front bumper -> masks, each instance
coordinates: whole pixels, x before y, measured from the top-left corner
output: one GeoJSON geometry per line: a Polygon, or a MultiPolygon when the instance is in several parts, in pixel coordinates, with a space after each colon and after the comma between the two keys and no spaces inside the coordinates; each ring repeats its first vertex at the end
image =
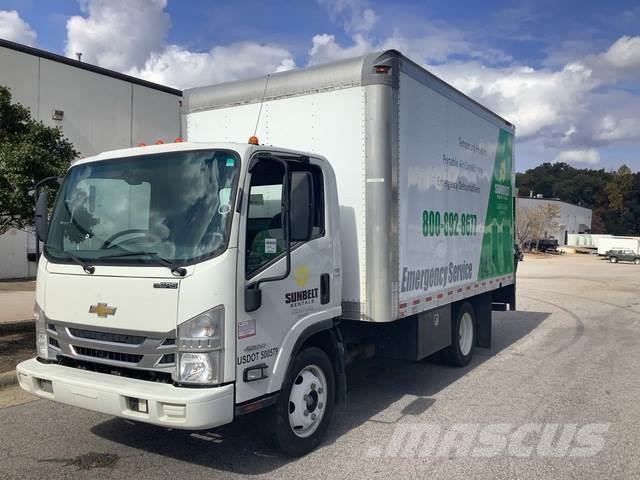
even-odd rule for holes
{"type": "Polygon", "coordinates": [[[157,383],[86,371],[54,364],[46,364],[32,359],[20,363],[16,369],[20,386],[25,390],[37,396],[82,408],[133,420],[171,428],[196,430],[211,428],[232,422],[234,413],[234,388],[232,384],[209,388],[182,388],[167,384],[157,383]],[[131,399],[147,400],[148,412],[144,413],[132,409],[131,399]],[[47,386],[43,385],[43,380],[52,382],[47,386]]]}

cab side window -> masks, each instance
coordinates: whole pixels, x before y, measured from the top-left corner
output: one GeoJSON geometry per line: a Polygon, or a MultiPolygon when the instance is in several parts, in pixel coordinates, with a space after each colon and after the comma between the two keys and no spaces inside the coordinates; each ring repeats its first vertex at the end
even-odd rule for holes
{"type": "Polygon", "coordinates": [[[284,233],[282,221],[283,179],[284,170],[280,163],[266,160],[260,162],[254,169],[252,173],[250,190],[246,234],[246,273],[250,274],[281,254],[284,250],[284,233]]]}
{"type": "MultiPolygon", "coordinates": [[[[284,253],[285,247],[284,228],[282,214],[282,205],[284,190],[284,169],[280,163],[272,160],[262,160],[252,169],[246,232],[246,256],[245,267],[247,278],[284,253]]],[[[321,237],[325,234],[324,205],[324,187],[321,169],[316,166],[292,162],[289,166],[290,171],[299,170],[312,172],[313,180],[314,207],[313,216],[312,239],[321,237]]]]}

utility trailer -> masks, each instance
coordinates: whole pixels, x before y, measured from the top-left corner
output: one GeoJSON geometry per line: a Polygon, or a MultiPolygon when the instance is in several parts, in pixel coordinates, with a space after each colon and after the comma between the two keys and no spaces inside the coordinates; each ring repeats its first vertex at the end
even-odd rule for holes
{"type": "Polygon", "coordinates": [[[291,455],[302,455],[319,444],[336,403],[346,398],[346,364],[356,356],[374,354],[416,361],[439,351],[454,365],[468,365],[475,346],[491,346],[491,306],[516,308],[513,239],[513,125],[461,93],[394,50],[277,75],[189,90],[184,95],[182,118],[186,142],[109,152],[74,163],[65,177],[50,222],[46,214],[46,197],[38,199],[37,229],[46,246],[37,272],[36,315],[38,358],[18,365],[20,385],[38,396],[135,420],[181,429],[205,429],[231,422],[235,417],[268,407],[268,432],[277,447],[291,455]]]}

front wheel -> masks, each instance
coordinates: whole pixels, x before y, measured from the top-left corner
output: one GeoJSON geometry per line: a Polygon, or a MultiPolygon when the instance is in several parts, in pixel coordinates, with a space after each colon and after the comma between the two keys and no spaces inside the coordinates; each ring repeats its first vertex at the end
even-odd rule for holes
{"type": "Polygon", "coordinates": [[[475,343],[475,327],[476,325],[474,309],[470,303],[463,303],[457,310],[454,321],[452,323],[452,344],[444,350],[444,356],[447,363],[454,366],[465,366],[471,362],[473,346],[475,343]]]}
{"type": "Polygon", "coordinates": [[[333,411],[335,395],[335,377],[332,363],[324,351],[315,347],[309,347],[300,352],[296,357],[284,383],[277,403],[271,412],[270,425],[267,432],[270,443],[284,454],[295,457],[307,454],[318,446],[328,426],[333,411]]]}

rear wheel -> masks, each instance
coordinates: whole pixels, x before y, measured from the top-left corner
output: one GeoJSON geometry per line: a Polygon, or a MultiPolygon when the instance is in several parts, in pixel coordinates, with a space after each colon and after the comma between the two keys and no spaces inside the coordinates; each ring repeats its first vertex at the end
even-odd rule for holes
{"type": "Polygon", "coordinates": [[[609,261],[612,263],[616,263],[618,262],[618,258],[613,256],[609,258],[609,261]]]}
{"type": "Polygon", "coordinates": [[[270,443],[284,454],[295,457],[304,455],[317,447],[321,441],[330,421],[333,411],[335,391],[335,378],[332,363],[324,351],[315,347],[309,347],[300,352],[296,357],[285,381],[277,403],[271,413],[270,424],[267,432],[270,443]]]}
{"type": "Polygon", "coordinates": [[[640,265],[640,258],[636,258],[635,257],[634,262],[636,265],[640,265]]]}
{"type": "Polygon", "coordinates": [[[444,350],[444,358],[450,365],[459,366],[466,366],[471,360],[473,352],[473,346],[475,343],[475,327],[476,325],[474,309],[470,303],[463,303],[457,310],[454,322],[452,322],[452,344],[444,350]]]}

